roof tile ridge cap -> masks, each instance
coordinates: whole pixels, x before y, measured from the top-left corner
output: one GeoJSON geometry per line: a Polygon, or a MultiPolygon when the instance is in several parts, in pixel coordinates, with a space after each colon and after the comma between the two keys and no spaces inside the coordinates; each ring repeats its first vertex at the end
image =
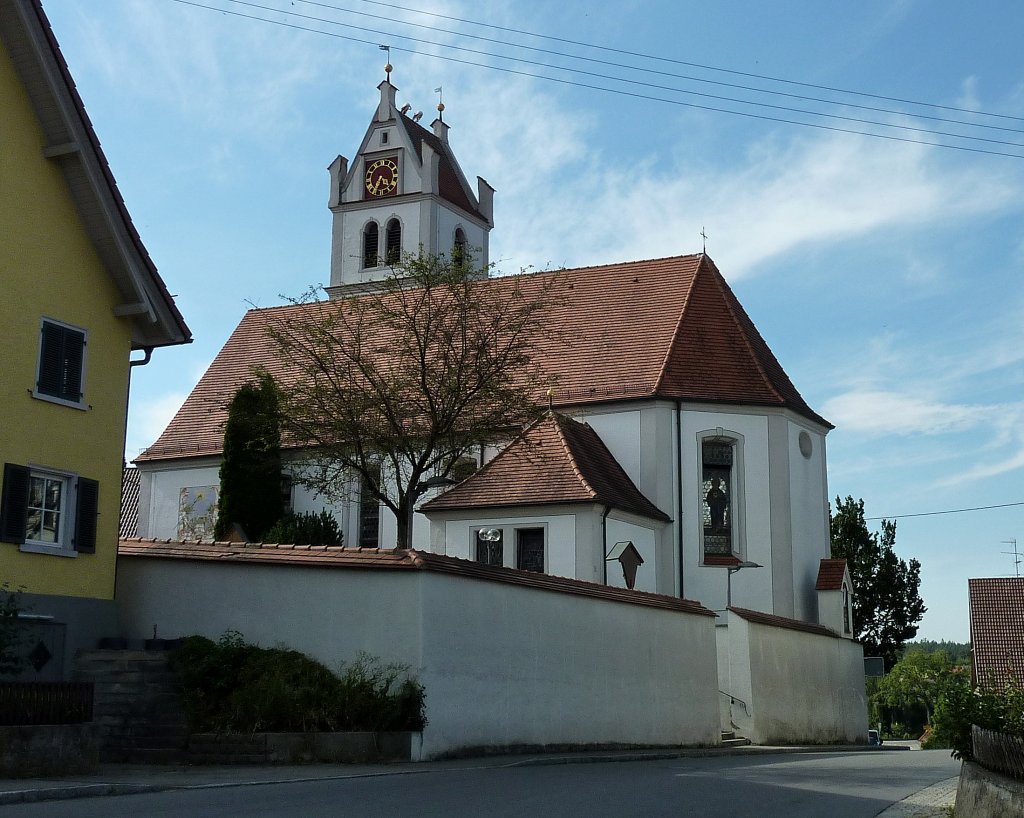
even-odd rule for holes
{"type": "Polygon", "coordinates": [[[599,494],[584,476],[562,426],[562,420],[584,426],[594,432],[590,424],[583,423],[549,409],[548,415],[553,420],[557,435],[563,449],[568,457],[570,464],[580,483],[596,502],[599,498],[599,494]]]}
{"type": "MultiPolygon", "coordinates": [[[[700,254],[694,271],[691,277],[688,289],[679,312],[678,318],[655,382],[654,389],[655,394],[659,394],[666,377],[669,365],[680,342],[680,337],[684,320],[691,302],[691,298],[697,277],[706,257],[704,254],[700,254]]],[[[690,258],[690,256],[684,256],[678,258],[690,258]]]]}
{"type": "MultiPolygon", "coordinates": [[[[789,404],[786,397],[780,393],[776,386],[765,370],[761,360],[736,313],[736,305],[747,315],[741,304],[717,267],[708,257],[702,255],[701,264],[706,260],[713,272],[717,274],[712,276],[712,280],[723,298],[730,317],[737,329],[763,381],[784,407],[789,404]]],[[[755,331],[760,335],[748,314],[747,319],[755,331]]],[[[767,343],[761,336],[761,340],[767,349],[767,343]]],[[[776,360],[780,369],[782,364],[776,360]]],[[[799,392],[793,384],[794,391],[799,392]]],[[[800,395],[801,402],[806,403],[800,395]]],[[[783,368],[783,374],[788,378],[783,368]]],[[[769,347],[769,352],[774,356],[769,347]]]]}

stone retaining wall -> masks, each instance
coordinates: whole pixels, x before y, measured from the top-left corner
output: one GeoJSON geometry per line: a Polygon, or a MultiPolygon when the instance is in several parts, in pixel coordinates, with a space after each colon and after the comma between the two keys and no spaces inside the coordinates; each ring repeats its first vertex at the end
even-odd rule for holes
{"type": "Polygon", "coordinates": [[[985,769],[973,762],[963,762],[956,799],[955,814],[959,818],[999,818],[1024,815],[1024,783],[985,769]]]}
{"type": "Polygon", "coordinates": [[[188,741],[188,761],[197,764],[248,764],[321,762],[326,763],[354,763],[395,762],[419,760],[421,739],[421,733],[401,732],[314,732],[308,733],[204,734],[193,734],[188,741]]]}
{"type": "Polygon", "coordinates": [[[44,777],[93,772],[98,768],[98,747],[96,729],[90,724],[72,725],[46,725],[0,726],[0,778],[44,777]]]}

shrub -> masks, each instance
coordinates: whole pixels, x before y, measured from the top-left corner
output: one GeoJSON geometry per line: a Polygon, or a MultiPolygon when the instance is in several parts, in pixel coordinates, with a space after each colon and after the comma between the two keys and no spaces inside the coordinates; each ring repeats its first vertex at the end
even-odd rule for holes
{"type": "Polygon", "coordinates": [[[986,729],[1017,736],[1024,737],[1024,689],[1019,682],[1012,680],[1000,687],[989,690],[971,687],[966,673],[960,673],[956,684],[949,684],[936,705],[932,734],[921,745],[927,749],[950,748],[954,758],[968,761],[973,759],[971,728],[973,724],[986,729]]]}
{"type": "Polygon", "coordinates": [[[300,514],[288,512],[266,533],[264,541],[268,542],[320,546],[343,545],[343,533],[337,520],[326,508],[318,514],[311,512],[300,514]]]}
{"type": "Polygon", "coordinates": [[[183,700],[192,728],[197,731],[230,732],[344,730],[375,731],[421,730],[425,725],[425,691],[404,666],[384,663],[363,653],[339,675],[301,653],[284,648],[262,648],[246,643],[237,631],[227,631],[217,643],[200,636],[189,637],[171,657],[172,667],[178,675],[183,700]]]}

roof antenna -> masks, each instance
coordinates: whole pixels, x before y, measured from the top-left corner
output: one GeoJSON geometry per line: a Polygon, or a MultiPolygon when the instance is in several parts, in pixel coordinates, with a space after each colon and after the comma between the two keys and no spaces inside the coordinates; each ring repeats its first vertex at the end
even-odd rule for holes
{"type": "Polygon", "coordinates": [[[703,240],[702,254],[706,256],[706,243],[707,237],[703,225],[700,234],[703,240]]]}
{"type": "Polygon", "coordinates": [[[393,69],[393,67],[390,62],[390,45],[379,44],[379,49],[385,51],[387,55],[387,61],[384,67],[386,74],[386,81],[390,84],[390,74],[393,69]]]}
{"type": "Polygon", "coordinates": [[[1004,541],[1000,541],[1004,544],[1008,544],[1013,546],[1013,552],[1001,552],[1004,554],[1014,556],[1015,570],[1016,577],[1020,577],[1021,554],[1018,551],[1016,538],[1015,538],[1004,541]]]}
{"type": "Polygon", "coordinates": [[[443,121],[443,112],[445,108],[443,101],[442,85],[434,89],[439,96],[439,100],[437,106],[438,114],[438,118],[443,121]]]}

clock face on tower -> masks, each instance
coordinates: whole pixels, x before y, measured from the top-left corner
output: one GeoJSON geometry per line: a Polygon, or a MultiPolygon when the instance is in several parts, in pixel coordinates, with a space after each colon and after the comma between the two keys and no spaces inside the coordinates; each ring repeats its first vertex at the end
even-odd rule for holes
{"type": "Polygon", "coordinates": [[[367,198],[391,195],[396,193],[398,185],[398,165],[396,160],[391,158],[382,158],[373,161],[367,167],[365,178],[365,194],[367,198]]]}

